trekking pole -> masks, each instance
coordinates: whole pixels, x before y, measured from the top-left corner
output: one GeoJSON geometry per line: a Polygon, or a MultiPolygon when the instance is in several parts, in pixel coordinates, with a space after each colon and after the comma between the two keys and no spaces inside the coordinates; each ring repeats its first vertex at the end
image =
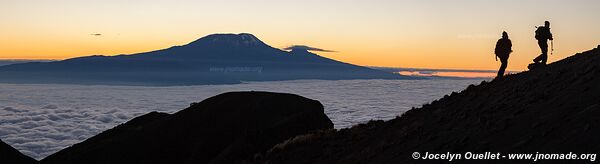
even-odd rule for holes
{"type": "Polygon", "coordinates": [[[553,40],[551,40],[551,55],[553,55],[554,48],[553,47],[553,40]]]}

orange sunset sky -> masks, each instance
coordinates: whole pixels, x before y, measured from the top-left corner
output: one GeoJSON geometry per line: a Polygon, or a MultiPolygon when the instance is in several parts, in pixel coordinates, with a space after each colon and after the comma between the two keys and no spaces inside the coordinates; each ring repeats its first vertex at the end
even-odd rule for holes
{"type": "Polygon", "coordinates": [[[209,34],[218,33],[252,33],[271,46],[278,48],[298,44],[339,51],[335,53],[318,52],[323,56],[359,65],[376,66],[428,68],[479,69],[497,69],[500,63],[494,60],[493,48],[502,31],[506,30],[513,41],[514,52],[509,60],[508,70],[524,70],[526,66],[540,52],[534,37],[534,26],[543,24],[545,20],[551,21],[554,37],[554,55],[549,57],[550,62],[596,47],[600,42],[600,0],[573,0],[569,1],[547,0],[513,0],[497,1],[475,0],[320,0],[289,1],[285,0],[131,0],[0,0],[0,59],[63,59],[80,56],[129,54],[166,48],[176,45],[182,45],[209,34]]]}

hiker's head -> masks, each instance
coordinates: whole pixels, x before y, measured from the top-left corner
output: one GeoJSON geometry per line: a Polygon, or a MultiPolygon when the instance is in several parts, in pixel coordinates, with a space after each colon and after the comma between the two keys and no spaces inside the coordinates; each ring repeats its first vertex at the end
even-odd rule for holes
{"type": "Polygon", "coordinates": [[[545,21],[545,27],[550,27],[550,22],[549,21],[545,21]]]}
{"type": "Polygon", "coordinates": [[[506,31],[503,31],[502,36],[502,38],[507,39],[508,39],[508,35],[506,31]]]}

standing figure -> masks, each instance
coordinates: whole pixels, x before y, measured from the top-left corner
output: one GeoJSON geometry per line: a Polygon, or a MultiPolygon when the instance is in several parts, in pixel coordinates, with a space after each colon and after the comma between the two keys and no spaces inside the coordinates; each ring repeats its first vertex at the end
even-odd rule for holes
{"type": "Polygon", "coordinates": [[[541,50],[541,54],[532,61],[535,63],[539,63],[543,65],[546,65],[548,57],[548,45],[547,40],[553,40],[552,34],[550,31],[550,25],[549,21],[545,21],[545,25],[543,26],[537,27],[536,31],[535,32],[535,37],[537,41],[538,39],[538,44],[541,50]]]}
{"type": "Polygon", "coordinates": [[[496,78],[500,78],[503,76],[508,63],[509,54],[512,52],[512,43],[508,36],[507,32],[504,31],[502,34],[502,38],[501,38],[497,41],[495,49],[496,59],[500,58],[501,64],[501,65],[496,78]]]}

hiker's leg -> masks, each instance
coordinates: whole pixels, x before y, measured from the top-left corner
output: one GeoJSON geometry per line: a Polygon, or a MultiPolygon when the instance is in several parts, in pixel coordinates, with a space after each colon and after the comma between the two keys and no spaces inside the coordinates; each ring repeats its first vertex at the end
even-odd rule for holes
{"type": "Polygon", "coordinates": [[[548,50],[548,45],[546,40],[542,41],[538,41],[538,43],[541,49],[542,53],[540,56],[540,59],[541,63],[546,64],[548,56],[547,54],[548,50]]]}
{"type": "Polygon", "coordinates": [[[501,59],[501,63],[502,63],[498,72],[497,77],[501,77],[503,76],[508,63],[508,59],[502,58],[501,59]]]}
{"type": "Polygon", "coordinates": [[[542,63],[545,65],[547,63],[548,55],[546,54],[542,54],[543,56],[541,62],[542,63]]]}
{"type": "Polygon", "coordinates": [[[547,54],[548,50],[548,45],[546,40],[538,40],[538,44],[541,50],[542,54],[541,54],[534,59],[532,60],[536,63],[540,63],[545,64],[547,63],[547,58],[548,58],[547,54]]]}
{"type": "Polygon", "coordinates": [[[542,60],[543,54],[540,54],[540,55],[533,59],[534,64],[535,63],[538,63],[542,60]]]}
{"type": "MultiPolygon", "coordinates": [[[[543,60],[544,48],[544,46],[545,42],[540,40],[538,40],[538,46],[540,47],[542,54],[541,54],[535,58],[533,60],[534,63],[538,63],[543,60]]],[[[547,43],[546,46],[547,48],[547,43]]]]}

